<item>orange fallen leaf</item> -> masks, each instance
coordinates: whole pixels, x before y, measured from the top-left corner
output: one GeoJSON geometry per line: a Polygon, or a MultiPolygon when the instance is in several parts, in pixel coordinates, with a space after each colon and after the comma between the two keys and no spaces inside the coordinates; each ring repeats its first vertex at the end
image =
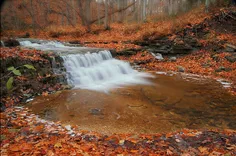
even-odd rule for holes
{"type": "Polygon", "coordinates": [[[21,149],[19,145],[13,145],[11,146],[10,146],[9,150],[15,152],[22,150],[21,149]]]}
{"type": "Polygon", "coordinates": [[[62,148],[62,144],[59,142],[58,142],[53,146],[56,148],[62,148]]]}

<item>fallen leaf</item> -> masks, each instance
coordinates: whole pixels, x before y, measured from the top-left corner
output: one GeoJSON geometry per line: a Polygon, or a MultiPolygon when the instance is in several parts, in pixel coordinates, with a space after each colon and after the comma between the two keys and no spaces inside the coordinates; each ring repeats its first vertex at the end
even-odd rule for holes
{"type": "Polygon", "coordinates": [[[62,144],[59,142],[58,142],[53,146],[56,148],[62,148],[62,144]]]}
{"type": "Polygon", "coordinates": [[[16,152],[21,150],[20,146],[18,145],[14,145],[10,146],[9,150],[10,148],[10,151],[16,152]]]}

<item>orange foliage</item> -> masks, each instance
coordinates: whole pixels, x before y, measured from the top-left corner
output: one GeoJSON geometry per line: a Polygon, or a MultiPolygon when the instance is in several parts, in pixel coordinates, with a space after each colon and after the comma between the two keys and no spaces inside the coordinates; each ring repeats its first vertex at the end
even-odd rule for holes
{"type": "Polygon", "coordinates": [[[141,66],[150,70],[165,71],[173,71],[177,72],[178,70],[178,66],[180,66],[184,68],[187,73],[199,74],[200,75],[209,76],[213,78],[223,78],[233,82],[233,86],[231,90],[233,94],[236,94],[236,62],[232,63],[228,61],[225,57],[226,56],[231,54],[229,53],[225,53],[213,54],[209,52],[202,50],[197,52],[196,52],[186,56],[178,58],[175,62],[168,61],[168,58],[165,58],[165,61],[159,61],[155,60],[153,56],[149,53],[145,52],[140,52],[128,58],[122,56],[118,57],[119,59],[126,60],[132,63],[144,62],[146,63],[142,64],[141,65],[141,66]],[[216,71],[221,68],[222,67],[229,69],[229,71],[224,71],[224,70],[217,72],[216,71]],[[214,61],[214,57],[218,59],[214,61]],[[144,61],[148,61],[150,63],[147,63],[144,61]]]}
{"type": "Polygon", "coordinates": [[[86,33],[86,28],[79,25],[75,27],[69,26],[61,27],[55,26],[51,26],[42,31],[38,31],[38,33],[35,37],[32,30],[20,31],[11,31],[3,32],[3,36],[21,36],[28,32],[31,34],[31,37],[34,37],[46,39],[54,39],[51,34],[56,34],[59,36],[55,38],[63,41],[78,40],[82,42],[89,41],[102,41],[106,42],[117,41],[133,41],[142,39],[151,38],[164,35],[169,34],[184,27],[185,25],[190,24],[194,25],[202,22],[206,18],[210,16],[204,13],[204,7],[193,9],[193,10],[185,14],[178,16],[174,18],[163,18],[156,22],[149,22],[141,24],[121,24],[115,23],[111,24],[111,30],[107,31],[103,30],[103,26],[93,25],[91,27],[91,31],[86,33]]]}
{"type": "Polygon", "coordinates": [[[41,57],[41,56],[45,54],[44,52],[36,50],[29,50],[17,48],[7,48],[1,47],[0,50],[0,57],[1,59],[5,59],[9,57],[19,58],[24,60],[39,61],[47,62],[49,61],[45,59],[41,57]]]}

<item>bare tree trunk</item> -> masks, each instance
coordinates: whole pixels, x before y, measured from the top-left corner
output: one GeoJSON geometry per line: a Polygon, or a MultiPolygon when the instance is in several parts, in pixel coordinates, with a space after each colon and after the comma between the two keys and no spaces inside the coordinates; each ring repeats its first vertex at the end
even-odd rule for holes
{"type": "Polygon", "coordinates": [[[33,2],[34,1],[30,0],[31,9],[32,11],[31,15],[33,24],[33,30],[35,36],[36,34],[36,24],[35,15],[34,11],[33,2]]]}
{"type": "Polygon", "coordinates": [[[91,9],[90,5],[91,7],[90,3],[91,5],[91,0],[85,0],[85,7],[86,11],[85,9],[86,15],[86,23],[89,24],[90,24],[91,16],[91,9]]]}
{"type": "Polygon", "coordinates": [[[73,0],[71,0],[71,4],[73,8],[73,22],[75,26],[77,23],[76,12],[75,1],[73,0]]]}
{"type": "Polygon", "coordinates": [[[64,17],[65,16],[61,15],[61,25],[64,26],[64,17]]]}
{"type": "MultiPolygon", "coordinates": [[[[122,11],[126,10],[134,5],[135,5],[135,3],[131,3],[133,4],[130,4],[121,10],[116,10],[113,12],[109,13],[109,15],[110,15],[121,12],[122,11]]],[[[92,24],[97,21],[99,20],[97,19],[95,19],[91,21],[90,24],[92,24]]],[[[105,15],[104,15],[99,18],[101,19],[105,18],[105,15]]]]}
{"type": "Polygon", "coordinates": [[[66,3],[66,11],[67,21],[67,25],[69,25],[70,21],[70,10],[69,5],[70,4],[66,3]]]}
{"type": "MultiPolygon", "coordinates": [[[[121,5],[122,1],[123,0],[118,0],[118,9],[121,10],[122,8],[122,3],[121,5]]],[[[122,22],[122,16],[121,12],[119,13],[118,14],[118,22],[122,22]]]]}
{"type": "Polygon", "coordinates": [[[135,21],[138,22],[139,22],[139,6],[140,0],[137,0],[136,3],[135,8],[136,6],[135,14],[134,12],[135,21]]]}
{"type": "Polygon", "coordinates": [[[97,3],[97,12],[98,24],[101,25],[100,12],[101,14],[100,7],[100,3],[97,3]]]}
{"type": "Polygon", "coordinates": [[[142,21],[145,22],[146,20],[146,2],[148,1],[144,0],[143,0],[142,9],[142,21]]]}
{"type": "Polygon", "coordinates": [[[205,11],[208,12],[209,12],[209,8],[210,2],[209,0],[205,0],[205,11]]]}
{"type": "MultiPolygon", "coordinates": [[[[90,27],[91,21],[88,20],[90,19],[87,19],[90,15],[89,16],[84,14],[84,11],[83,6],[81,0],[78,0],[79,13],[83,26],[84,24],[87,28],[88,33],[91,29],[90,27]]],[[[88,1],[92,2],[90,0],[88,1]]],[[[89,4],[90,5],[90,3],[86,3],[89,4]]],[[[90,8],[90,6],[88,7],[90,8]]]]}
{"type": "Polygon", "coordinates": [[[105,26],[105,30],[109,30],[108,19],[108,0],[105,0],[105,21],[104,22],[105,26]]]}

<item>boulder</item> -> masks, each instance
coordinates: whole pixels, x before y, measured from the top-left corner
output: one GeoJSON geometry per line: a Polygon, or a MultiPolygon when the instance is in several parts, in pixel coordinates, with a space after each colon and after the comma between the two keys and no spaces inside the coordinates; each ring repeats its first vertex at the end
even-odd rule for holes
{"type": "Polygon", "coordinates": [[[186,44],[176,44],[174,45],[173,45],[172,49],[172,53],[177,54],[187,54],[192,52],[193,50],[193,49],[190,45],[186,44]]]}
{"type": "Polygon", "coordinates": [[[112,56],[118,56],[116,55],[123,56],[129,56],[137,54],[137,50],[129,49],[130,50],[126,50],[118,52],[112,52],[111,50],[112,56]]]}
{"type": "Polygon", "coordinates": [[[155,53],[150,53],[158,60],[163,60],[164,59],[162,55],[163,54],[158,53],[154,54],[155,53]]]}
{"type": "Polygon", "coordinates": [[[230,52],[236,52],[236,46],[235,46],[231,44],[227,44],[226,43],[225,48],[226,46],[225,51],[230,52]]]}
{"type": "Polygon", "coordinates": [[[228,61],[232,63],[236,62],[236,53],[231,55],[225,56],[225,57],[228,61]]]}
{"type": "Polygon", "coordinates": [[[170,57],[169,59],[170,61],[174,62],[178,59],[175,57],[170,57]]]}
{"type": "Polygon", "coordinates": [[[200,44],[196,38],[185,38],[184,41],[186,43],[193,47],[201,47],[201,42],[200,44]]]}
{"type": "Polygon", "coordinates": [[[18,42],[16,39],[9,39],[4,41],[4,46],[7,47],[13,47],[20,46],[19,40],[18,42]]]}
{"type": "Polygon", "coordinates": [[[181,66],[177,66],[178,73],[179,72],[185,72],[185,68],[181,66]]]}
{"type": "Polygon", "coordinates": [[[71,44],[81,44],[80,41],[74,40],[68,42],[71,44]]]}
{"type": "Polygon", "coordinates": [[[152,61],[150,60],[136,60],[135,62],[134,60],[134,65],[138,65],[150,63],[152,61]]]}
{"type": "Polygon", "coordinates": [[[165,49],[152,49],[150,48],[146,50],[151,53],[153,53],[167,54],[171,51],[168,49],[163,50],[165,49]]]}
{"type": "Polygon", "coordinates": [[[220,66],[219,68],[214,71],[216,72],[220,72],[225,71],[226,68],[224,66],[220,66]]]}

